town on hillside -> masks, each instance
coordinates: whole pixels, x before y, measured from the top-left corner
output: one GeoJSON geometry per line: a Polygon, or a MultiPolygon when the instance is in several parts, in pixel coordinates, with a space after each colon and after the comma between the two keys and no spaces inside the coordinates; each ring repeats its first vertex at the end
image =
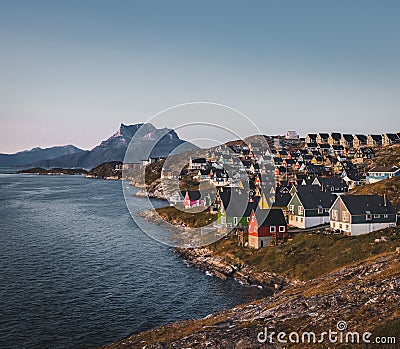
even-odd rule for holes
{"type": "MultiPolygon", "coordinates": [[[[293,233],[316,230],[331,233],[350,235],[360,235],[396,225],[398,208],[393,205],[389,195],[367,195],[353,194],[354,190],[362,186],[372,186],[379,181],[388,181],[400,174],[398,156],[388,162],[387,166],[382,159],[382,154],[398,154],[400,146],[400,133],[388,133],[381,135],[374,135],[330,133],[308,133],[305,138],[300,138],[296,131],[289,131],[283,136],[263,136],[269,145],[264,149],[258,141],[241,141],[231,142],[209,149],[206,156],[190,158],[189,164],[179,171],[161,167],[161,180],[179,180],[189,185],[170,195],[166,194],[166,199],[174,206],[198,212],[202,208],[208,207],[211,214],[217,215],[214,224],[214,228],[233,230],[238,236],[238,240],[241,245],[257,248],[283,242],[293,233]],[[379,165],[375,165],[374,160],[380,158],[379,165]],[[274,183],[264,183],[272,178],[274,183]],[[227,168],[235,169],[230,173],[227,168]],[[200,183],[203,190],[198,190],[200,183]],[[207,187],[215,189],[207,191],[207,187]]],[[[161,158],[146,160],[146,164],[163,161],[161,158]]]]}

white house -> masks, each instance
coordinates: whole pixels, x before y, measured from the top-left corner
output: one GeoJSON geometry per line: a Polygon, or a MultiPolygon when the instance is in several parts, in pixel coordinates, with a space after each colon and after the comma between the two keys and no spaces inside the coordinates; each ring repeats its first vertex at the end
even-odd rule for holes
{"type": "Polygon", "coordinates": [[[378,230],[396,225],[397,217],[395,209],[386,196],[372,195],[341,195],[343,196],[338,196],[329,211],[330,221],[330,226],[332,229],[340,231],[347,235],[357,235],[369,233],[378,230]]]}

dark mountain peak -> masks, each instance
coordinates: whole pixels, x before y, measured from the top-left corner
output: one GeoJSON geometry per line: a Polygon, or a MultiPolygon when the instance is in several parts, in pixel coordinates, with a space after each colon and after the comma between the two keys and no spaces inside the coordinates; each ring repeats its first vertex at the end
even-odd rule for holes
{"type": "Polygon", "coordinates": [[[179,146],[178,152],[191,149],[196,148],[193,144],[181,140],[177,134],[173,129],[165,128],[158,129],[150,123],[141,123],[130,125],[126,125],[121,123],[117,131],[111,136],[89,151],[73,152],[71,148],[65,155],[55,158],[48,158],[45,160],[28,164],[41,167],[76,167],[91,168],[101,163],[113,161],[123,161],[125,157],[125,152],[130,144],[135,151],[130,153],[136,154],[138,158],[133,158],[131,162],[135,162],[140,161],[148,156],[159,157],[165,157],[173,151],[179,146]],[[134,136],[134,143],[131,142],[134,136]]]}

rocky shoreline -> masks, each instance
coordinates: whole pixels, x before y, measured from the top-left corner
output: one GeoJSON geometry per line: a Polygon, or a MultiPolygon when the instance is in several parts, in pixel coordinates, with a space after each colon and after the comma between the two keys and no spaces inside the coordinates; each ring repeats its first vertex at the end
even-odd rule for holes
{"type": "MultiPolygon", "coordinates": [[[[173,247],[174,252],[181,258],[191,267],[198,268],[204,272],[208,272],[222,279],[232,278],[243,284],[257,286],[274,291],[281,290],[290,285],[298,285],[303,282],[296,280],[292,280],[278,274],[267,272],[260,272],[248,265],[238,264],[234,265],[226,263],[221,257],[213,255],[213,251],[206,247],[191,248],[179,247],[173,247]]],[[[162,225],[165,221],[153,210],[147,210],[137,215],[152,223],[162,225]]],[[[187,228],[181,225],[176,226],[177,231],[184,234],[187,228]]],[[[174,224],[174,222],[169,223],[174,224]]]]}
{"type": "MultiPolygon", "coordinates": [[[[300,285],[289,286],[283,291],[251,303],[218,312],[197,320],[185,320],[136,334],[119,342],[105,346],[110,349],[141,348],[151,349],[172,348],[217,348],[221,349],[280,348],[289,348],[333,347],[326,338],[323,344],[313,344],[308,342],[276,343],[276,337],[273,343],[263,340],[266,329],[271,333],[286,332],[286,341],[290,332],[304,333],[311,330],[318,335],[330,329],[336,331],[339,322],[344,323],[347,331],[363,333],[367,331],[372,333],[371,341],[377,336],[398,336],[400,289],[400,255],[396,253],[389,253],[356,263],[300,285]]],[[[397,343],[380,347],[393,348],[398,347],[397,343]]],[[[365,343],[361,342],[356,347],[368,347],[365,343]]]]}
{"type": "Polygon", "coordinates": [[[290,285],[295,285],[302,284],[302,282],[297,280],[291,280],[283,276],[274,273],[264,272],[259,272],[252,267],[251,266],[238,264],[234,265],[228,264],[221,258],[217,256],[214,256],[212,251],[206,247],[200,248],[189,248],[175,247],[174,252],[184,260],[189,266],[197,268],[205,272],[208,272],[222,279],[232,278],[243,284],[257,286],[274,291],[281,290],[290,285]]]}

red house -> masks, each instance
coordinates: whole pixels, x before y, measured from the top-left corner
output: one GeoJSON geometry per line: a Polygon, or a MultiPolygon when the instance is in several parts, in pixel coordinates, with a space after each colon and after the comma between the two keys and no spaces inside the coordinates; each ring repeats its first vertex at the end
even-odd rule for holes
{"type": "Polygon", "coordinates": [[[184,201],[183,203],[185,208],[198,207],[202,205],[201,195],[200,192],[196,191],[186,191],[186,193],[184,197],[184,201]]]}
{"type": "Polygon", "coordinates": [[[268,246],[269,243],[278,239],[284,239],[287,234],[287,224],[285,218],[281,209],[271,209],[268,214],[263,223],[260,225],[257,219],[257,215],[252,211],[249,219],[248,230],[248,240],[249,246],[258,249],[258,248],[268,246]]]}

